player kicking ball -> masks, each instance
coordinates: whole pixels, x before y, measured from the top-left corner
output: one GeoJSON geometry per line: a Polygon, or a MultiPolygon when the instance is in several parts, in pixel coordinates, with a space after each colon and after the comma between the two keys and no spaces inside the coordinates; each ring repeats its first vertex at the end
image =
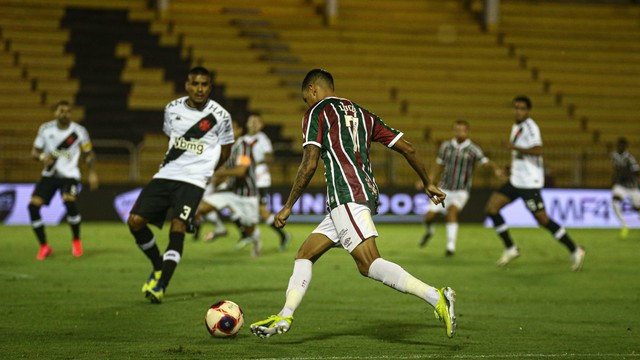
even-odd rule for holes
{"type": "Polygon", "coordinates": [[[278,314],[252,324],[251,329],[254,335],[264,338],[287,332],[291,327],[294,313],[304,297],[312,277],[312,266],[324,253],[337,245],[342,246],[353,258],[360,273],[399,291],[417,296],[435,309],[435,317],[444,322],[447,337],[453,337],[456,329],[456,318],[454,312],[455,292],[449,287],[437,289],[414,277],[398,265],[382,258],[375,243],[378,234],[371,216],[377,212],[379,191],[375,182],[369,157],[371,142],[378,142],[401,154],[419,176],[424,185],[424,190],[436,205],[442,203],[447,196],[431,182],[423,164],[412,145],[403,138],[403,133],[388,126],[378,117],[349,100],[335,96],[333,77],[329,72],[315,68],[307,74],[302,84],[303,101],[309,106],[303,120],[303,157],[288,199],[283,208],[275,217],[275,225],[280,228],[284,227],[293,207],[315,173],[320,157],[324,160],[328,205],[330,212],[302,244],[297,253],[292,274],[288,285],[284,307],[278,314]]]}

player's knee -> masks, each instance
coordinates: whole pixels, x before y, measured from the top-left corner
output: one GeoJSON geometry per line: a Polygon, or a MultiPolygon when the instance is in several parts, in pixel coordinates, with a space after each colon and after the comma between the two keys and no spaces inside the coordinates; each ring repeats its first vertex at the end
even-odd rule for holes
{"type": "Polygon", "coordinates": [[[538,212],[534,213],[534,216],[540,226],[546,226],[549,222],[550,220],[546,213],[547,212],[541,211],[543,212],[538,212]]]}
{"type": "Polygon", "coordinates": [[[69,193],[63,193],[62,196],[64,202],[75,202],[76,200],[76,196],[69,193]]]}
{"type": "Polygon", "coordinates": [[[170,231],[173,232],[182,232],[182,233],[186,232],[187,226],[185,222],[183,220],[174,218],[171,222],[171,226],[170,231]]]}
{"type": "Polygon", "coordinates": [[[41,197],[37,196],[32,196],[29,203],[30,207],[32,205],[39,207],[40,207],[43,205],[44,201],[41,197]]]}
{"type": "Polygon", "coordinates": [[[127,222],[128,228],[129,226],[130,231],[138,231],[143,228],[146,224],[146,223],[143,218],[138,215],[134,214],[131,214],[128,219],[127,222]]]}
{"type": "Polygon", "coordinates": [[[31,203],[28,205],[28,209],[31,219],[33,220],[39,218],[40,211],[41,205],[38,205],[31,203]]]}

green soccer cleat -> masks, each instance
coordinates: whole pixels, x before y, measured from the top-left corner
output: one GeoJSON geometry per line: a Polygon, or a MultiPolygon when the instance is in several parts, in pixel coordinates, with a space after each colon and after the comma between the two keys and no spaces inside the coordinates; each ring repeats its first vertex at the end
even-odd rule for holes
{"type": "Polygon", "coordinates": [[[273,335],[286,333],[290,328],[293,320],[293,316],[285,317],[280,316],[276,315],[273,315],[268,318],[264,320],[256,322],[250,325],[251,330],[254,335],[263,338],[267,338],[273,335]]]}
{"type": "Polygon", "coordinates": [[[160,304],[162,301],[164,297],[164,289],[161,283],[157,283],[156,286],[150,289],[145,293],[146,297],[150,299],[151,303],[156,304],[160,304]]]}
{"type": "Polygon", "coordinates": [[[150,275],[143,285],[141,290],[143,294],[147,294],[149,290],[154,288],[157,284],[162,272],[160,270],[158,271],[152,271],[150,275]]]}
{"type": "Polygon", "coordinates": [[[451,338],[455,335],[456,327],[456,318],[454,312],[454,306],[455,298],[456,294],[454,290],[448,287],[437,290],[440,294],[440,298],[437,305],[435,307],[434,313],[436,318],[444,322],[446,327],[446,333],[447,337],[451,338]]]}

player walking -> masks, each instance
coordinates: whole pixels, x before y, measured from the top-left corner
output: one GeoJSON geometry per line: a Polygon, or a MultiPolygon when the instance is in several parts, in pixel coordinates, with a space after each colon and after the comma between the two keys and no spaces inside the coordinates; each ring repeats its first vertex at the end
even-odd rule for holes
{"type": "Polygon", "coordinates": [[[371,142],[378,142],[402,154],[423,182],[425,191],[435,204],[442,203],[446,195],[431,183],[423,164],[412,145],[402,138],[403,133],[389,127],[380,118],[347,99],[335,97],[333,78],[329,72],[316,68],[307,74],[302,84],[303,101],[310,107],[303,119],[303,157],[289,197],[282,210],[276,214],[275,222],[280,228],[285,225],[295,203],[299,198],[314,174],[321,157],[324,162],[328,201],[330,212],[299,248],[286,294],[286,301],[280,313],[251,325],[253,334],[265,338],[288,331],[293,321],[293,315],[305,295],[312,277],[312,265],[327,251],[338,244],[350,253],[362,275],[367,276],[399,291],[415,295],[435,307],[435,315],[445,323],[447,337],[452,337],[455,332],[454,302],[456,293],[449,287],[438,289],[428,285],[414,277],[398,265],[381,257],[375,242],[378,235],[371,216],[376,213],[379,194],[378,188],[375,182],[369,157],[371,142]]]}
{"type": "Polygon", "coordinates": [[[177,99],[169,103],[165,109],[163,130],[170,139],[168,150],[158,172],[140,194],[128,220],[128,226],[138,246],[149,259],[153,267],[153,271],[142,287],[142,292],[154,303],[160,303],[176,268],[181,259],[185,234],[188,225],[191,224],[206,185],[213,175],[215,169],[221,166],[228,157],[234,140],[230,115],[220,104],[208,98],[212,88],[212,80],[209,71],[201,67],[195,67],[189,71],[185,86],[188,96],[177,99]],[[148,224],[148,222],[162,229],[169,208],[172,208],[168,248],[162,256],[148,224]]]}
{"type": "Polygon", "coordinates": [[[469,194],[472,184],[473,174],[477,164],[483,167],[487,166],[492,168],[496,176],[500,178],[504,178],[504,171],[486,157],[480,147],[469,139],[469,123],[464,120],[456,120],[453,127],[454,133],[454,138],[441,144],[436,161],[438,168],[434,174],[434,178],[442,174],[439,186],[447,195],[447,200],[444,207],[431,203],[429,209],[424,218],[427,230],[420,243],[421,247],[425,246],[435,232],[433,222],[439,214],[446,215],[446,226],[447,242],[445,256],[451,256],[455,255],[458,226],[458,214],[465,206],[469,198],[469,194]]]}
{"type": "Polygon", "coordinates": [[[563,245],[571,252],[572,271],[579,271],[582,266],[586,252],[584,248],[576,245],[570,238],[565,229],[548,217],[540,192],[544,184],[544,172],[542,154],[542,140],[539,128],[535,122],[530,116],[531,102],[527,96],[519,96],[513,99],[513,110],[515,123],[512,127],[509,147],[512,153],[511,172],[509,181],[491,195],[486,206],[486,214],[492,219],[496,232],[503,240],[505,249],[500,259],[496,262],[496,266],[504,266],[520,256],[519,250],[509,235],[508,227],[500,213],[501,209],[521,196],[528,209],[533,215],[538,223],[546,228],[563,245]]]}
{"type": "Polygon", "coordinates": [[[628,236],[629,230],[623,216],[622,207],[622,203],[627,196],[630,200],[633,207],[636,211],[640,211],[640,192],[638,178],[640,174],[640,166],[634,156],[628,152],[628,143],[626,138],[622,137],[617,140],[617,150],[611,153],[611,159],[613,167],[613,185],[612,189],[613,199],[613,209],[621,225],[620,237],[624,239],[628,236]]]}
{"type": "Polygon", "coordinates": [[[72,105],[64,99],[56,104],[55,109],[56,120],[49,121],[41,125],[33,145],[32,156],[44,164],[41,178],[35,188],[28,207],[32,227],[40,244],[36,259],[43,260],[52,254],[53,250],[47,242],[44,226],[40,212],[42,205],[48,205],[55,193],[60,190],[67,213],[67,222],[71,225],[72,235],[72,256],[79,257],[84,253],[80,238],[80,232],[81,216],[78,210],[76,202],[81,176],[78,164],[82,154],[88,169],[88,179],[91,190],[98,188],[98,177],[95,170],[95,157],[87,129],[71,120],[72,105]]]}

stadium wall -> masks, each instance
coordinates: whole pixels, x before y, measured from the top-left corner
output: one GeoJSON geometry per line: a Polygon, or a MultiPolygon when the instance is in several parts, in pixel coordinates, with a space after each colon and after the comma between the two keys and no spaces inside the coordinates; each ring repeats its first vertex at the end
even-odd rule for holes
{"type": "MultiPolygon", "coordinates": [[[[603,189],[544,189],[542,193],[549,215],[567,227],[619,227],[611,206],[611,191],[603,189]]],[[[84,221],[124,221],[135,201],[141,188],[132,186],[104,186],[96,191],[82,191],[77,200],[84,221]]],[[[396,188],[380,195],[379,215],[375,217],[378,223],[388,222],[401,223],[420,223],[424,214],[428,210],[429,200],[426,195],[407,188],[396,188]]],[[[31,183],[20,184],[6,183],[0,185],[0,220],[6,225],[26,225],[30,223],[27,208],[35,184],[31,183]]],[[[319,222],[326,212],[324,189],[311,189],[303,195],[294,208],[290,222],[319,222]]],[[[460,215],[460,223],[483,223],[490,225],[484,215],[484,206],[491,193],[491,189],[476,189],[471,192],[470,200],[460,215]]],[[[518,227],[532,227],[536,226],[533,218],[526,209],[522,200],[510,204],[503,212],[508,225],[518,227]]],[[[43,207],[42,216],[45,224],[58,224],[64,220],[66,210],[58,193],[52,200],[50,205],[43,207]]],[[[273,188],[268,205],[273,209],[280,209],[288,196],[289,188],[273,188]]],[[[629,202],[625,201],[623,205],[624,215],[630,227],[640,228],[640,220],[629,202]]]]}

